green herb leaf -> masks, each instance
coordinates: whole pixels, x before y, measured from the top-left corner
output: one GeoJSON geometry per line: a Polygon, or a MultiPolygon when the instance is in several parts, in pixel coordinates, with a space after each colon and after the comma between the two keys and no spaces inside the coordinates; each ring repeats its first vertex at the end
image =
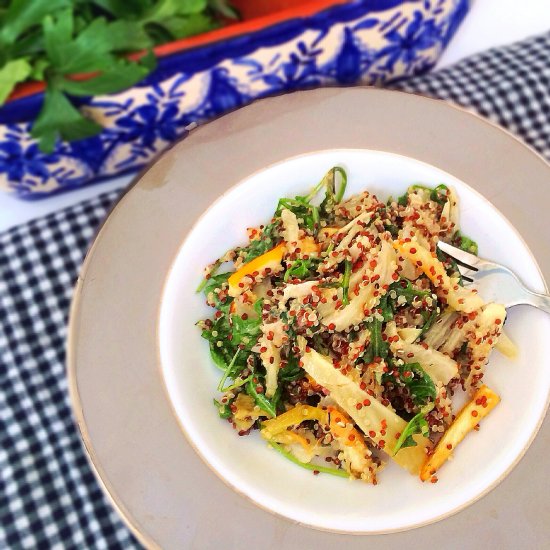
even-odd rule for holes
{"type": "Polygon", "coordinates": [[[13,90],[15,85],[25,80],[29,76],[32,71],[32,68],[27,59],[21,58],[23,59],[14,60],[7,62],[0,70],[0,105],[4,103],[13,90]]]}
{"type": "Polygon", "coordinates": [[[419,363],[410,363],[398,366],[393,365],[394,370],[399,371],[397,380],[391,372],[383,375],[382,380],[383,383],[388,382],[394,383],[399,382],[409,389],[414,404],[418,406],[424,406],[431,398],[432,402],[436,397],[436,389],[433,381],[430,376],[426,373],[419,363]]]}
{"type": "Polygon", "coordinates": [[[388,343],[383,340],[382,335],[382,321],[375,317],[366,325],[370,332],[370,343],[364,357],[364,361],[368,363],[373,361],[377,357],[384,358],[388,357],[389,347],[388,343]]]}
{"type": "Polygon", "coordinates": [[[345,306],[349,304],[349,288],[351,273],[351,262],[347,258],[344,262],[344,273],[342,281],[342,302],[345,306]]]}
{"type": "Polygon", "coordinates": [[[78,81],[66,79],[60,80],[58,82],[59,87],[69,94],[77,96],[87,96],[114,93],[128,88],[141,80],[150,72],[149,68],[135,62],[128,62],[121,60],[114,61],[110,70],[103,72],[97,76],[89,79],[78,81]]]}
{"type": "Polygon", "coordinates": [[[255,403],[271,417],[275,417],[277,415],[276,408],[272,402],[266,398],[264,394],[258,393],[256,389],[256,385],[251,378],[246,384],[246,390],[248,395],[252,397],[255,401],[255,403]]]}
{"type": "Polygon", "coordinates": [[[219,416],[223,419],[227,419],[231,417],[232,413],[229,405],[227,404],[223,404],[217,400],[213,398],[213,402],[216,407],[218,411],[219,416]]]}
{"type": "Polygon", "coordinates": [[[393,452],[394,456],[400,449],[417,445],[412,436],[418,433],[428,438],[429,434],[429,425],[425,418],[425,417],[433,408],[433,404],[430,406],[426,407],[411,419],[401,434],[394,447],[393,452]]]}
{"type": "Polygon", "coordinates": [[[218,391],[222,391],[226,380],[229,378],[235,379],[235,375],[232,374],[232,370],[234,366],[241,351],[240,349],[237,349],[231,361],[227,367],[222,378],[221,379],[218,385],[218,391]]]}
{"type": "Polygon", "coordinates": [[[433,189],[430,194],[430,199],[435,202],[436,202],[440,205],[444,205],[448,199],[448,188],[445,184],[440,184],[433,189]]]}
{"type": "Polygon", "coordinates": [[[283,280],[286,282],[290,279],[298,279],[302,281],[308,279],[308,278],[317,276],[317,268],[321,260],[317,258],[310,258],[308,259],[297,259],[292,264],[285,272],[283,280]]]}
{"type": "Polygon", "coordinates": [[[48,87],[45,96],[44,103],[39,115],[34,124],[32,130],[32,136],[40,139],[40,146],[43,151],[52,151],[54,147],[56,139],[60,137],[67,140],[78,140],[86,138],[96,134],[102,129],[99,125],[83,116],[60,91],[55,88],[48,87]]]}
{"type": "Polygon", "coordinates": [[[243,349],[250,350],[256,344],[261,331],[260,328],[262,321],[261,314],[262,300],[258,300],[254,306],[257,316],[244,319],[239,315],[231,315],[232,335],[233,337],[231,341],[233,345],[239,345],[243,346],[243,349]]]}
{"type": "Polygon", "coordinates": [[[380,310],[385,322],[391,321],[394,317],[394,311],[392,306],[391,301],[388,296],[388,294],[385,294],[380,301],[378,307],[380,310]]]}
{"type": "Polygon", "coordinates": [[[290,382],[305,377],[305,372],[299,365],[299,357],[290,354],[287,360],[287,364],[283,368],[279,370],[278,379],[282,382],[290,382]]]}
{"type": "Polygon", "coordinates": [[[266,226],[265,226],[261,234],[258,238],[252,240],[248,246],[240,249],[239,251],[244,254],[244,261],[249,262],[259,256],[275,247],[280,239],[276,236],[276,232],[279,225],[279,220],[276,219],[266,226]]]}
{"type": "Polygon", "coordinates": [[[452,244],[457,247],[471,254],[478,255],[478,246],[476,242],[459,231],[456,231],[452,239],[452,244]]]}
{"type": "Polygon", "coordinates": [[[310,204],[308,197],[297,196],[293,199],[285,198],[280,199],[278,205],[275,215],[280,216],[281,211],[285,208],[289,210],[295,214],[299,221],[299,225],[308,229],[312,232],[315,233],[318,228],[318,223],[320,219],[319,213],[319,209],[317,206],[310,204]]]}
{"type": "Polygon", "coordinates": [[[325,214],[329,214],[336,204],[340,203],[344,195],[347,185],[347,174],[343,168],[336,166],[329,170],[320,183],[317,188],[325,186],[326,190],[324,199],[320,206],[320,210],[325,214]],[[340,184],[337,189],[336,181],[338,176],[340,176],[340,184]]]}
{"type": "Polygon", "coordinates": [[[304,463],[297,459],[294,455],[287,451],[281,446],[279,444],[272,441],[268,441],[269,445],[286,458],[292,462],[308,470],[313,471],[317,471],[321,473],[325,473],[333,475],[340,477],[348,478],[349,476],[345,470],[327,467],[309,463],[304,463]]]}
{"type": "Polygon", "coordinates": [[[68,8],[71,4],[71,0],[12,0],[7,10],[0,21],[0,44],[11,44],[15,42],[19,35],[34,25],[39,25],[46,16],[51,13],[62,8],[68,8]]]}

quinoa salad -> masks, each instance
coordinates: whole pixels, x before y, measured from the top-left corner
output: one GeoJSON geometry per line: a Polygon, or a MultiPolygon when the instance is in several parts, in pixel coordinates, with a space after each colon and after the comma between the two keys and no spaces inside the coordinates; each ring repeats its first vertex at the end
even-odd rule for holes
{"type": "Polygon", "coordinates": [[[494,346],[511,358],[516,348],[502,331],[507,312],[502,304],[487,303],[461,278],[456,262],[437,247],[439,239],[477,255],[477,243],[460,232],[458,199],[453,189],[442,184],[432,188],[418,184],[410,186],[403,195],[382,201],[366,190],[344,199],[348,177],[342,167],[333,167],[307,195],[280,199],[272,218],[259,227],[248,229],[248,244],[234,248],[206,268],[204,281],[199,288],[214,311],[213,317],[197,323],[208,343],[212,360],[221,372],[214,405],[218,413],[243,437],[256,429],[271,447],[287,459],[315,474],[323,473],[375,483],[389,459],[424,481],[437,482],[436,472],[454,452],[457,445],[499,403],[499,396],[483,383],[484,371],[494,346]],[[452,397],[456,392],[466,393],[466,405],[454,411],[452,397]]]}

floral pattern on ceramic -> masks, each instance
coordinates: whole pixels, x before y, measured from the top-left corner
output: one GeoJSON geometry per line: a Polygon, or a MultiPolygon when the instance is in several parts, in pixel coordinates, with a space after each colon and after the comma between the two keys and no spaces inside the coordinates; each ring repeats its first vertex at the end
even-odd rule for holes
{"type": "Polygon", "coordinates": [[[81,108],[106,128],[96,137],[70,143],[59,142],[52,154],[43,154],[30,136],[31,121],[40,108],[41,94],[11,102],[0,110],[0,187],[24,198],[31,199],[79,187],[107,177],[139,169],[165,148],[185,134],[189,125],[203,122],[246,104],[254,99],[276,93],[336,84],[356,84],[383,85],[401,78],[425,72],[433,66],[469,8],[469,0],[357,0],[351,3],[338,5],[307,18],[290,20],[251,34],[177,53],[160,59],[158,69],[139,85],[118,94],[89,98],[81,102],[81,108]]]}

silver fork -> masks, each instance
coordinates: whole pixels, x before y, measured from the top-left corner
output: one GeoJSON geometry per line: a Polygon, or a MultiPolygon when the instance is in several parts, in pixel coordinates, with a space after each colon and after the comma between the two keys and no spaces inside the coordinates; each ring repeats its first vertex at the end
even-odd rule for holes
{"type": "Polygon", "coordinates": [[[468,284],[477,289],[481,297],[488,302],[496,302],[502,304],[507,308],[516,305],[525,304],[534,306],[550,314],[550,296],[533,292],[527,289],[510,269],[501,265],[482,259],[439,240],[438,246],[441,250],[456,260],[460,272],[464,279],[465,285],[468,284]]]}

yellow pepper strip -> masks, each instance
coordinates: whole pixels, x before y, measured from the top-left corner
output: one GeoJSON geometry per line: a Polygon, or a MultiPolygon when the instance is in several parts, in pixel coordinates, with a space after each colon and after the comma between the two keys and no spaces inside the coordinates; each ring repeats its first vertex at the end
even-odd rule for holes
{"type": "Polygon", "coordinates": [[[344,444],[348,446],[357,446],[366,447],[363,437],[355,427],[353,421],[345,414],[333,407],[328,407],[327,411],[329,414],[329,427],[332,434],[344,444]]]}
{"type": "Polygon", "coordinates": [[[282,243],[265,253],[245,264],[228,278],[229,290],[229,295],[235,297],[242,293],[247,288],[243,280],[245,277],[257,272],[261,275],[268,268],[274,271],[281,267],[281,263],[285,252],[285,245],[282,243]],[[242,287],[238,286],[242,283],[242,287]]]}
{"type": "Polygon", "coordinates": [[[422,481],[432,478],[435,473],[450,456],[456,447],[464,438],[479,422],[484,417],[500,402],[500,397],[494,392],[486,386],[482,386],[474,395],[471,401],[464,406],[438,443],[432,455],[426,461],[420,471],[420,477],[422,481]]]}
{"type": "Polygon", "coordinates": [[[397,250],[413,263],[414,266],[420,268],[436,287],[448,287],[452,285],[443,265],[438,259],[433,257],[430,251],[413,241],[406,242],[402,240],[397,240],[392,243],[394,248],[397,250]]]}
{"type": "Polygon", "coordinates": [[[312,237],[305,237],[297,242],[297,246],[300,250],[300,255],[309,254],[318,254],[320,251],[320,247],[315,241],[312,237]]]}
{"type": "Polygon", "coordinates": [[[311,446],[306,438],[294,432],[288,430],[282,431],[284,432],[279,433],[274,436],[269,440],[279,444],[289,445],[297,443],[301,445],[306,452],[311,452],[311,446]]]}
{"type": "Polygon", "coordinates": [[[275,418],[265,421],[262,425],[261,433],[263,437],[269,440],[278,434],[287,430],[289,426],[297,425],[306,420],[317,420],[323,424],[327,424],[327,411],[320,408],[307,405],[298,405],[275,418]]]}

